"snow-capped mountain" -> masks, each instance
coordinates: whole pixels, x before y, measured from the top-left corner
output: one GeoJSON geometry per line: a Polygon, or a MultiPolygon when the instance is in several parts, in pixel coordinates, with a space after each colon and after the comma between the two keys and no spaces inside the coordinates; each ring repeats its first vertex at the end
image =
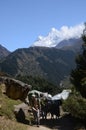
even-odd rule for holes
{"type": "MultiPolygon", "coordinates": [[[[57,46],[60,42],[64,40],[73,39],[73,38],[76,39],[80,38],[82,33],[83,33],[84,25],[85,24],[81,24],[73,27],[70,27],[64,26],[59,29],[61,30],[56,30],[58,29],[52,28],[51,30],[48,34],[48,35],[44,37],[45,36],[39,36],[37,40],[37,42],[36,40],[33,44],[33,46],[39,46],[43,47],[41,46],[48,47],[53,47],[57,46]]],[[[65,42],[64,46],[66,44],[65,42]]],[[[72,42],[71,43],[72,45],[72,42]]]]}

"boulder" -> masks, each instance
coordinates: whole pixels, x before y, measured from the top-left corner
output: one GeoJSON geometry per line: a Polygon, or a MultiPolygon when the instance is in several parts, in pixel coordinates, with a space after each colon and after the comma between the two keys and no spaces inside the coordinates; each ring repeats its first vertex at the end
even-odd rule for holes
{"type": "Polygon", "coordinates": [[[23,82],[12,78],[6,77],[0,77],[0,81],[2,81],[5,85],[6,86],[5,93],[9,98],[17,100],[18,99],[22,100],[22,101],[26,99],[28,93],[31,89],[31,85],[29,85],[23,82]]]}

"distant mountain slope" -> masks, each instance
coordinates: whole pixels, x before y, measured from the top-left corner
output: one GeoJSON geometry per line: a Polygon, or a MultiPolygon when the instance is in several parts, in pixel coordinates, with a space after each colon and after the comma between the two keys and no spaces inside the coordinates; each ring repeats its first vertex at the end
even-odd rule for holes
{"type": "Polygon", "coordinates": [[[17,50],[12,53],[6,58],[4,60],[1,64],[0,62],[0,68],[2,71],[7,73],[13,76],[22,75],[31,75],[35,77],[36,76],[42,77],[56,84],[60,84],[59,83],[64,77],[65,76],[69,75],[70,71],[75,67],[75,53],[71,51],[59,50],[55,48],[37,47],[29,47],[31,48],[19,49],[17,50]]]}
{"type": "Polygon", "coordinates": [[[71,38],[71,39],[60,41],[62,42],[58,42],[60,43],[56,45],[56,48],[64,50],[71,50],[75,52],[79,52],[81,48],[83,42],[81,38],[71,38]]]}
{"type": "Polygon", "coordinates": [[[9,55],[10,53],[10,51],[6,49],[6,48],[1,45],[0,46],[0,60],[5,57],[9,55]]]}

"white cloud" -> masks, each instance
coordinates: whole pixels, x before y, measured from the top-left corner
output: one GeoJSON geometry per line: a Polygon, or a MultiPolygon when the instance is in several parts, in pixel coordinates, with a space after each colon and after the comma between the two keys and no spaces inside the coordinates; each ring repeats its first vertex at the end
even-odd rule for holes
{"type": "Polygon", "coordinates": [[[69,27],[69,28],[66,26],[61,27],[60,31],[63,36],[64,39],[68,39],[74,37],[80,37],[83,31],[84,27],[84,25],[82,24],[72,27],[69,27]]]}
{"type": "Polygon", "coordinates": [[[52,47],[56,46],[59,42],[65,39],[74,38],[79,38],[83,32],[84,26],[83,22],[82,24],[77,25],[72,27],[64,26],[61,27],[60,30],[54,29],[56,28],[52,28],[48,35],[46,37],[40,36],[38,37],[37,41],[33,43],[33,46],[39,46],[52,47]]]}

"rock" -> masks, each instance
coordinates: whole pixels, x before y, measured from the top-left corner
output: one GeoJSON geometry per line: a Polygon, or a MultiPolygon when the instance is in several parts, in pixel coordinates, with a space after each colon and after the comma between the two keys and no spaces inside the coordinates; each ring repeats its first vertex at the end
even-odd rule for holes
{"type": "Polygon", "coordinates": [[[26,99],[27,95],[31,88],[31,85],[29,85],[25,83],[15,79],[7,77],[0,77],[0,82],[1,80],[1,78],[4,83],[6,87],[5,93],[9,98],[17,100],[17,99],[24,100],[26,99]]]}

